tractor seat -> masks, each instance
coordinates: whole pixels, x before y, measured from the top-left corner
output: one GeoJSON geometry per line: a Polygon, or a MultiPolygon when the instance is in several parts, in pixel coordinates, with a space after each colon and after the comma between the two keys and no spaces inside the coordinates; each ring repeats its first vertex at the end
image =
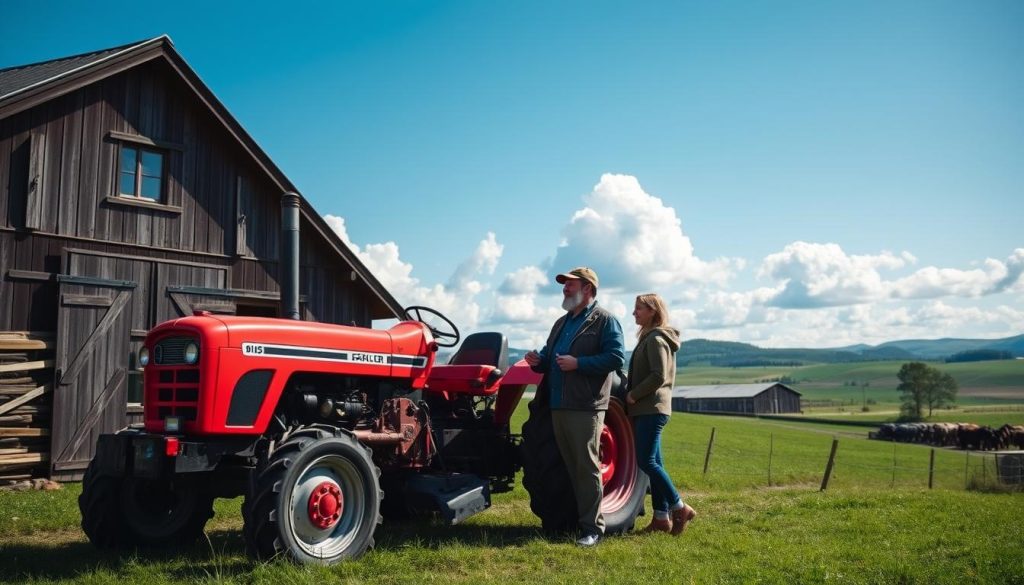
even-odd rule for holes
{"type": "Polygon", "coordinates": [[[503,334],[496,332],[473,333],[465,339],[459,349],[450,359],[447,365],[435,365],[431,370],[428,380],[428,386],[431,390],[445,392],[467,393],[475,395],[491,395],[497,391],[499,382],[508,369],[508,346],[507,339],[503,334]]]}
{"type": "Polygon", "coordinates": [[[459,349],[449,360],[448,365],[491,365],[505,372],[508,368],[508,342],[504,334],[497,332],[482,332],[472,334],[465,339],[459,349]]]}

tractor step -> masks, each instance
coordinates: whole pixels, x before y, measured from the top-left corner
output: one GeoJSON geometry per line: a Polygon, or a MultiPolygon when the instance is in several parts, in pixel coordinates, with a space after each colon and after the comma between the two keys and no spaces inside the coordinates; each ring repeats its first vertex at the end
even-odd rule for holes
{"type": "Polygon", "coordinates": [[[455,525],[469,517],[490,507],[491,503],[489,484],[487,480],[471,474],[417,474],[408,478],[405,488],[407,494],[420,507],[437,511],[448,525],[455,525]]]}

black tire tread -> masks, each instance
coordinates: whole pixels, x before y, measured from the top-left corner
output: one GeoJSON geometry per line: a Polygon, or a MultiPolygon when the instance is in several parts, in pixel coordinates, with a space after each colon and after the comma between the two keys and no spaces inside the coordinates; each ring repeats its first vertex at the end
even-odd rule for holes
{"type": "Polygon", "coordinates": [[[529,403],[529,416],[522,429],[521,455],[523,466],[523,484],[530,496],[530,508],[541,521],[543,530],[549,533],[563,533],[575,531],[577,526],[576,500],[565,464],[561,456],[555,439],[550,408],[543,400],[534,400],[529,403]]]}
{"type": "Polygon", "coordinates": [[[83,477],[83,489],[78,499],[79,508],[82,516],[81,526],[91,543],[100,548],[115,548],[124,543],[125,535],[118,503],[118,482],[116,478],[99,475],[91,461],[83,477]]]}
{"type": "MultiPolygon", "coordinates": [[[[278,446],[270,453],[264,466],[253,473],[251,486],[242,506],[243,520],[243,535],[248,555],[267,560],[282,556],[287,556],[288,550],[279,535],[279,522],[277,516],[277,496],[283,487],[287,472],[299,454],[315,442],[328,438],[347,436],[364,450],[377,477],[381,476],[380,469],[372,463],[372,451],[349,435],[327,425],[312,425],[295,430],[283,436],[278,446]]],[[[366,550],[373,549],[375,542],[371,533],[366,550]]],[[[379,511],[374,524],[380,525],[383,519],[379,511]]],[[[383,493],[378,490],[378,499],[383,498],[383,493]]]]}
{"type": "MultiPolygon", "coordinates": [[[[185,546],[193,543],[203,534],[206,523],[213,517],[213,497],[204,491],[198,493],[194,511],[180,528],[168,534],[153,534],[135,529],[125,517],[123,486],[129,479],[100,474],[91,461],[83,478],[83,488],[78,500],[82,518],[81,525],[89,540],[100,548],[185,546]]],[[[189,486],[188,489],[203,489],[197,486],[189,486]]]]}

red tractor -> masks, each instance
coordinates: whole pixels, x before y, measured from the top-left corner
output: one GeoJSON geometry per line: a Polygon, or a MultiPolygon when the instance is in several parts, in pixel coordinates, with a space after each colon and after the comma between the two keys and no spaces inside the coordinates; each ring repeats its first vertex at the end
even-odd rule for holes
{"type": "MultiPolygon", "coordinates": [[[[95,456],[85,474],[79,503],[84,533],[97,546],[168,545],[195,541],[212,515],[214,498],[243,496],[244,536],[249,553],[259,558],[284,556],[301,563],[332,563],[359,556],[369,548],[382,515],[396,518],[420,512],[435,512],[452,525],[490,506],[490,494],[511,490],[520,467],[533,510],[548,532],[576,529],[575,499],[552,433],[550,412],[543,400],[533,401],[521,437],[510,432],[510,419],[526,388],[540,379],[522,360],[509,368],[507,342],[500,333],[477,333],[466,338],[447,364],[435,364],[438,347],[456,347],[461,337],[452,321],[425,307],[409,307],[405,320],[386,331],[298,320],[298,194],[282,196],[281,319],[214,315],[204,312],[163,323],[149,331],[137,361],[144,367],[144,426],[99,437],[95,456]]],[[[602,474],[605,488],[602,506],[609,534],[630,530],[642,508],[648,480],[636,465],[631,424],[620,400],[612,398],[601,439],[602,474]]]]}
{"type": "MultiPolygon", "coordinates": [[[[138,361],[144,365],[144,427],[101,436],[79,499],[84,531],[96,546],[163,545],[193,541],[213,514],[213,498],[243,496],[244,535],[248,551],[261,559],[283,555],[300,562],[330,563],[359,556],[370,547],[381,518],[433,510],[452,525],[490,506],[490,494],[512,489],[518,468],[525,467],[524,485],[530,493],[532,508],[548,530],[572,530],[576,521],[574,497],[551,431],[550,413],[542,401],[533,402],[521,438],[510,431],[510,419],[527,386],[540,378],[521,361],[509,368],[505,337],[494,332],[470,335],[446,365],[435,364],[437,347],[454,347],[460,336],[452,322],[427,308],[409,308],[411,318],[385,331],[283,319],[219,316],[203,312],[158,325],[148,335],[138,361]]],[[[629,531],[642,507],[647,478],[636,469],[631,424],[619,400],[613,398],[601,439],[604,507],[609,532],[629,531]]]]}

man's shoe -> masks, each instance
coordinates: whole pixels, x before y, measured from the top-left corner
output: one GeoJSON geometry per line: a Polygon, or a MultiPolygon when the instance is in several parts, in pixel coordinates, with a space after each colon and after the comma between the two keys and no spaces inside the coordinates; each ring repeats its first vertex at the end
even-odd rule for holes
{"type": "Polygon", "coordinates": [[[582,537],[576,541],[576,545],[582,547],[592,547],[597,545],[600,539],[600,534],[587,534],[582,537]]]}

